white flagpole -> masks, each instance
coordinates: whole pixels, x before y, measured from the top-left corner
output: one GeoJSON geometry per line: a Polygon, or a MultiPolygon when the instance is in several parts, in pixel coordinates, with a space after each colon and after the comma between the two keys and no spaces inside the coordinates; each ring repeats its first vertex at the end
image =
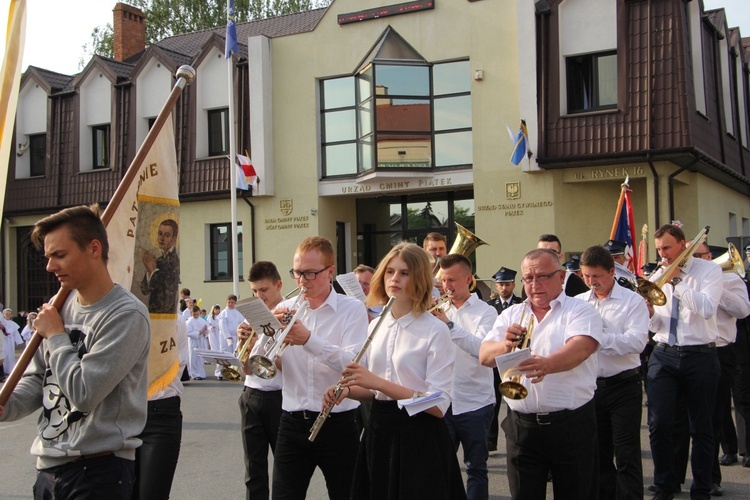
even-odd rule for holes
{"type": "Polygon", "coordinates": [[[231,234],[233,294],[239,298],[239,274],[240,274],[238,254],[237,205],[236,184],[237,180],[236,157],[234,104],[233,57],[227,59],[229,105],[228,110],[229,132],[229,158],[230,182],[231,224],[231,234]]]}

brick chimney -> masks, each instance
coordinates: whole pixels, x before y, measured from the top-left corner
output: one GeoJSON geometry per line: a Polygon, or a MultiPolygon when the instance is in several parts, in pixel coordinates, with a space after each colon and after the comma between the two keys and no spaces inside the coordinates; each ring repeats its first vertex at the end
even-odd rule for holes
{"type": "Polygon", "coordinates": [[[117,3],[113,10],[114,17],[113,42],[114,60],[122,61],[144,50],[146,41],[145,32],[145,14],[140,10],[132,6],[122,3],[117,3]]]}

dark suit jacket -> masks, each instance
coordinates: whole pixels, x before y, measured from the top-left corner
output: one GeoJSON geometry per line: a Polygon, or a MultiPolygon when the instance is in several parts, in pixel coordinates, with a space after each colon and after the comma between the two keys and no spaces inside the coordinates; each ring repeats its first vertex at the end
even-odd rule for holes
{"type": "Polygon", "coordinates": [[[141,290],[143,294],[149,296],[148,307],[149,312],[154,313],[175,313],[176,311],[180,273],[179,274],[180,266],[179,257],[174,249],[156,259],[157,271],[154,272],[150,280],[144,275],[141,285],[141,290]]]}
{"type": "MultiPolygon", "coordinates": [[[[498,314],[502,313],[504,309],[502,303],[502,299],[498,296],[497,298],[489,300],[488,304],[492,306],[497,310],[498,314]]],[[[523,300],[516,296],[512,295],[508,306],[516,304],[523,302],[523,300]]]]}

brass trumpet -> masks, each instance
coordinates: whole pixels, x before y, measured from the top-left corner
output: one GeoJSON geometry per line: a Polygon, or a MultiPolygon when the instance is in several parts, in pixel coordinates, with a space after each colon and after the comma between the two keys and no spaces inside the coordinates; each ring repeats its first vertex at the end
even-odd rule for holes
{"type": "Polygon", "coordinates": [[[450,303],[451,297],[449,292],[446,292],[439,297],[436,303],[432,307],[427,310],[428,314],[438,309],[440,309],[444,311],[448,309],[443,310],[443,306],[450,303]]]}
{"type": "Polygon", "coordinates": [[[274,377],[277,372],[276,361],[283,353],[288,345],[283,342],[288,333],[296,321],[305,314],[309,306],[309,302],[303,299],[306,288],[302,287],[294,303],[287,314],[284,317],[282,322],[285,326],[279,331],[275,337],[267,342],[264,354],[257,354],[249,357],[249,366],[254,375],[264,379],[269,379],[274,377]]]}
{"type": "MultiPolygon", "coordinates": [[[[233,354],[243,365],[246,363],[250,355],[250,349],[251,341],[257,334],[254,329],[251,328],[251,333],[249,337],[241,342],[239,342],[233,354]]],[[[231,381],[240,381],[244,379],[244,376],[239,369],[233,365],[227,364],[222,366],[221,373],[224,378],[231,381]]]]}
{"type": "MultiPolygon", "coordinates": [[[[499,392],[504,396],[509,399],[517,400],[526,398],[528,395],[528,389],[520,382],[524,374],[516,367],[506,369],[502,376],[502,381],[498,388],[499,392]]],[[[535,317],[533,312],[529,311],[529,319],[526,326],[526,332],[521,335],[520,344],[513,351],[519,348],[523,349],[527,348],[532,337],[535,324],[535,317]]],[[[524,309],[518,324],[523,324],[526,310],[524,309]]]]}

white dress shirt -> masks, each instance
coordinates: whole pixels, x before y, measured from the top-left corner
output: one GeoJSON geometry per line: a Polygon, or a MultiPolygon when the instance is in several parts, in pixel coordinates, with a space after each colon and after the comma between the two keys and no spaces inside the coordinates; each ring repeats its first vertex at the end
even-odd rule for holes
{"type": "Polygon", "coordinates": [[[603,323],[603,333],[597,354],[598,358],[598,377],[609,377],[641,365],[640,354],[648,341],[649,312],[643,297],[615,283],[608,296],[600,301],[594,292],[590,291],[575,296],[592,304],[598,311],[602,317],[603,323]]]}
{"type": "MultiPolygon", "coordinates": [[[[664,306],[654,306],[654,314],[651,318],[649,329],[655,333],[654,341],[668,343],[673,293],[680,299],[679,314],[676,331],[676,344],[682,346],[708,344],[717,340],[716,314],[723,291],[722,271],[719,265],[710,261],[690,257],[680,273],[681,282],[675,287],[670,284],[663,285],[662,290],[668,299],[664,306]]],[[[654,283],[663,273],[663,266],[648,278],[654,283]]]]}
{"type": "Polygon", "coordinates": [[[495,403],[494,382],[492,368],[482,366],[478,359],[479,349],[484,338],[493,325],[498,315],[495,309],[478,298],[473,292],[460,308],[451,305],[446,314],[450,321],[454,322],[454,326],[450,331],[451,338],[454,344],[455,358],[451,394],[453,415],[457,415],[475,410],[495,403]]]}
{"type": "MultiPolygon", "coordinates": [[[[283,386],[283,376],[277,372],[275,376],[269,379],[265,379],[258,377],[253,374],[245,376],[244,382],[244,386],[258,390],[267,391],[281,390],[283,386]]],[[[251,351],[251,355],[265,355],[266,347],[272,340],[273,338],[264,334],[260,334],[258,339],[253,347],[251,351]]],[[[292,345],[287,348],[291,349],[292,345]]]]}
{"type": "MultiPolygon", "coordinates": [[[[315,310],[309,309],[300,321],[311,333],[309,339],[303,346],[295,345],[289,346],[284,352],[282,358],[282,374],[283,378],[282,409],[289,412],[305,410],[317,412],[321,411],[323,394],[331,386],[336,384],[341,377],[341,373],[359,351],[366,339],[368,324],[368,318],[364,304],[358,300],[335,292],[332,287],[324,303],[315,310]]],[[[358,401],[347,398],[338,405],[334,405],[332,413],[336,413],[356,409],[359,405],[358,401]]],[[[297,298],[291,298],[279,304],[278,308],[292,306],[297,298]]]]}
{"type": "Polygon", "coordinates": [[[736,320],[744,318],[750,315],[750,301],[745,283],[739,276],[733,273],[723,273],[723,290],[716,315],[716,319],[718,334],[716,342],[717,346],[722,347],[735,342],[737,331],[737,327],[736,320]]]}
{"type": "MultiPolygon", "coordinates": [[[[415,391],[424,392],[442,391],[447,400],[435,406],[444,414],[450,405],[452,378],[455,357],[454,349],[447,325],[428,312],[416,316],[411,312],[397,320],[389,313],[373,340],[369,352],[369,368],[372,373],[394,383],[415,391]]],[[[377,391],[374,397],[379,400],[391,400],[391,398],[377,391]]],[[[376,322],[372,322],[370,328],[374,328],[376,322]]]]}
{"type": "MultiPolygon", "coordinates": [[[[546,375],[542,381],[534,384],[522,376],[521,383],[529,390],[526,399],[516,400],[505,399],[511,409],[521,413],[534,413],[576,409],[589,402],[595,394],[598,369],[597,356],[592,354],[578,366],[568,371],[546,375]]],[[[531,355],[548,356],[562,348],[569,339],[576,336],[589,336],[601,344],[602,338],[602,319],[594,307],[585,301],[569,297],[563,292],[550,303],[551,308],[540,321],[536,322],[530,342],[531,355]]],[[[520,322],[523,311],[527,311],[524,317],[524,328],[530,313],[530,307],[525,303],[512,305],[500,315],[484,341],[504,341],[506,329],[513,324],[520,322]]]]}

